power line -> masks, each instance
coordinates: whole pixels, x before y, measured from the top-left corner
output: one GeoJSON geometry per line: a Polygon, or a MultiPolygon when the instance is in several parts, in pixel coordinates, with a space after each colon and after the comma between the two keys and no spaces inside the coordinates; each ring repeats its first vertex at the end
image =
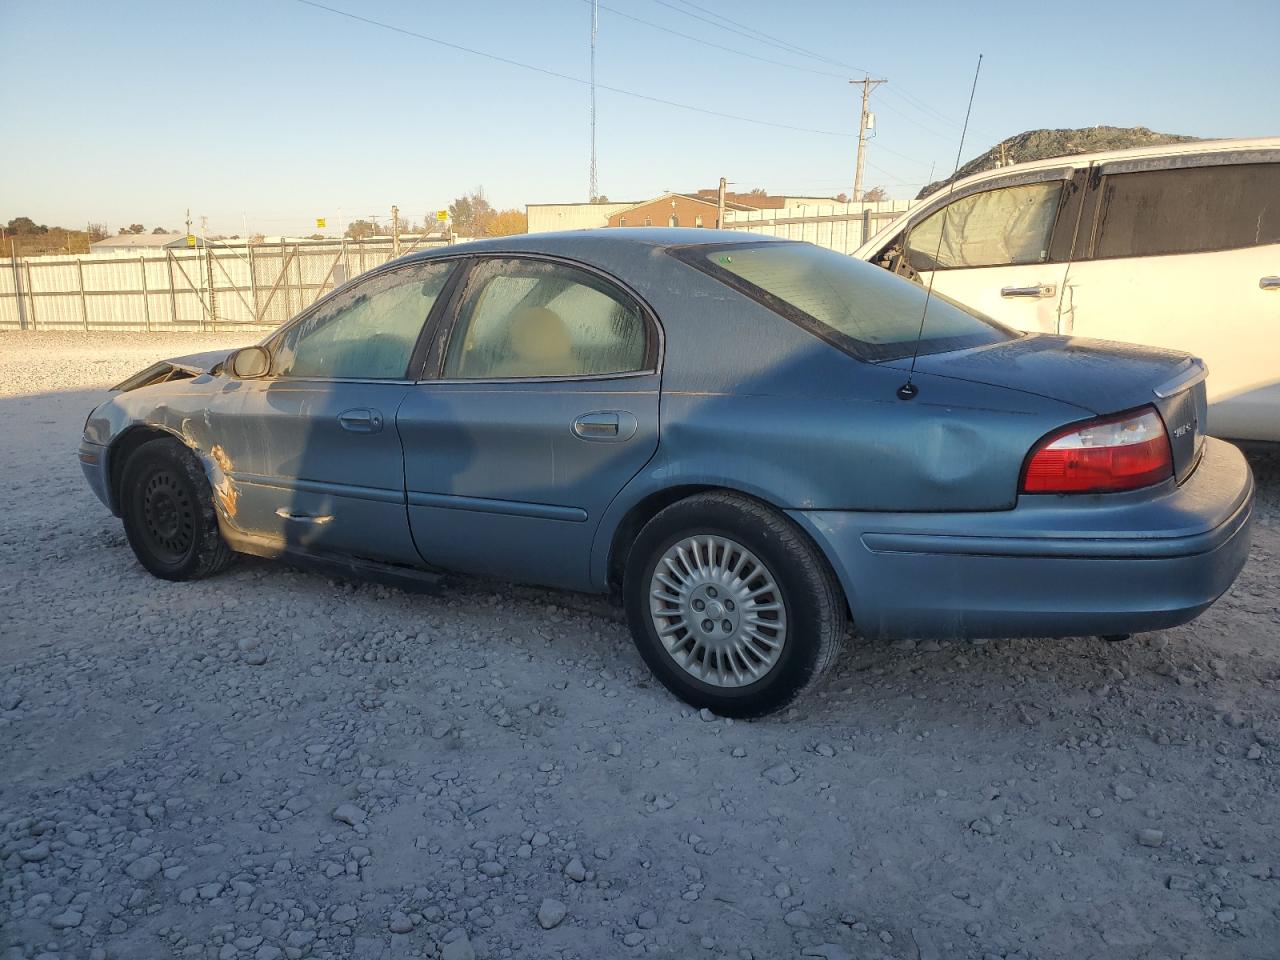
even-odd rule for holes
{"type": "MultiPolygon", "coordinates": [[[[599,4],[600,8],[623,18],[669,34],[683,38],[693,42],[765,63],[809,73],[814,75],[838,79],[846,79],[844,75],[828,71],[818,70],[800,65],[788,63],[761,56],[736,48],[723,45],[676,30],[630,14],[604,4],[599,4]]],[[[589,4],[593,0],[581,0],[589,4]]]]}
{"type": "MultiPolygon", "coordinates": [[[[598,4],[599,8],[607,11],[617,16],[659,31],[682,38],[701,45],[720,50],[756,61],[808,73],[812,75],[842,80],[846,79],[845,75],[829,71],[816,69],[761,56],[747,51],[717,43],[641,18],[604,4],[598,4]]],[[[938,138],[950,141],[953,135],[936,130],[896,107],[882,105],[881,109],[886,110],[896,116],[938,138]]],[[[589,6],[594,0],[580,0],[589,6]]]]}
{"type": "Polygon", "coordinates": [[[692,3],[682,0],[683,5],[710,15],[714,20],[664,0],[653,0],[653,2],[687,16],[710,24],[724,30],[795,54],[800,54],[830,64],[858,72],[869,72],[862,68],[830,58],[782,40],[773,35],[762,32],[692,3]]]}
{"type": "MultiPolygon", "coordinates": [[[[311,0],[295,0],[301,4],[339,16],[448,48],[555,78],[583,85],[590,86],[590,80],[563,73],[472,48],[333,7],[311,0]]],[[[796,132],[802,132],[834,137],[850,138],[850,133],[797,126],[717,111],[603,84],[597,84],[597,88],[633,98],[706,115],[796,132]]]]}
{"type": "MultiPolygon", "coordinates": [[[[663,0],[652,0],[657,4],[738,35],[791,53],[865,74],[878,72],[852,65],[780,39],[776,35],[757,30],[745,24],[722,15],[688,0],[678,0],[682,5],[710,16],[702,16],[663,0]]],[[[899,86],[891,92],[901,98],[904,102],[925,114],[959,129],[960,123],[933,108],[920,98],[914,96],[899,86]]],[[[939,133],[897,111],[893,111],[936,136],[949,139],[951,135],[939,133]]]]}

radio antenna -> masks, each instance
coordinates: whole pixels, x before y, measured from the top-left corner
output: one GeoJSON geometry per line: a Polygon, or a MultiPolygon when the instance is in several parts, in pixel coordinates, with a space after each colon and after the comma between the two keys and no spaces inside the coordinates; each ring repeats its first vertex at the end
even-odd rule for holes
{"type": "MultiPolygon", "coordinates": [[[[907,380],[897,390],[898,397],[903,400],[910,400],[919,393],[919,388],[913,383],[913,378],[932,292],[933,281],[936,275],[940,250],[946,232],[950,203],[943,206],[943,217],[933,260],[934,269],[930,271],[922,313],[907,380]]],[[[979,54],[961,135],[951,182],[946,196],[948,201],[955,187],[969,121],[971,113],[983,56],[979,54]]]]}

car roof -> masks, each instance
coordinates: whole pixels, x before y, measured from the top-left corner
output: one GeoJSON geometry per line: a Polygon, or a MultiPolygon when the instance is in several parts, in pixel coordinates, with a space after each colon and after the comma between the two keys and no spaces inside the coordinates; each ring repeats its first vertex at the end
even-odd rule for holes
{"type": "MultiPolygon", "coordinates": [[[[1021,172],[1066,167],[1083,168],[1095,163],[1119,160],[1206,154],[1247,150],[1280,150],[1280,136],[1265,137],[1192,141],[1059,156],[1014,164],[972,174],[954,183],[956,189],[991,178],[1004,177],[1021,172]]],[[[931,194],[920,202],[933,199],[936,194],[931,194]]]]}
{"type": "Polygon", "coordinates": [[[778,238],[743,232],[696,228],[620,227],[616,228],[598,228],[518,235],[469,241],[406,256],[403,261],[472,253],[560,253],[589,241],[598,248],[633,249],[638,247],[663,248],[692,245],[741,244],[772,241],[778,238]]]}

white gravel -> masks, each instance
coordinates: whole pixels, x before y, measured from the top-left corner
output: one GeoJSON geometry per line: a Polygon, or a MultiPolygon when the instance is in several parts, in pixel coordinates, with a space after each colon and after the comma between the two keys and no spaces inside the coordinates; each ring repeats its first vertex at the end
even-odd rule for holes
{"type": "Polygon", "coordinates": [[[233,342],[223,338],[0,334],[0,958],[54,958],[552,957],[865,958],[1276,958],[1280,934],[1280,461],[1254,459],[1262,490],[1252,559],[1232,592],[1195,624],[1129,641],[853,644],[818,693],[775,720],[738,724],[685,709],[649,678],[617,616],[595,598],[462,580],[437,597],[330,579],[253,559],[198,585],[154,580],[134,562],[117,521],[90,495],[74,458],[82,421],[104,387],[155,359],[233,342]]]}

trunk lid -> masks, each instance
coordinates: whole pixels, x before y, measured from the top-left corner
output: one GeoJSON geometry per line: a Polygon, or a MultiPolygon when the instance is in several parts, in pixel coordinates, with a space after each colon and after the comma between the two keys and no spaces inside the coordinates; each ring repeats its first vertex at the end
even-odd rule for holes
{"type": "MultiPolygon", "coordinates": [[[[1137,345],[1045,334],[1030,334],[1004,342],[965,350],[922,356],[915,363],[919,373],[999,386],[1062,401],[1081,408],[1083,420],[1087,414],[1104,415],[1148,405],[1156,406],[1166,425],[1173,454],[1176,477],[1180,483],[1193,470],[1202,449],[1206,411],[1203,362],[1184,353],[1137,345]]],[[[883,364],[904,369],[910,368],[910,357],[883,364]]]]}

